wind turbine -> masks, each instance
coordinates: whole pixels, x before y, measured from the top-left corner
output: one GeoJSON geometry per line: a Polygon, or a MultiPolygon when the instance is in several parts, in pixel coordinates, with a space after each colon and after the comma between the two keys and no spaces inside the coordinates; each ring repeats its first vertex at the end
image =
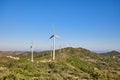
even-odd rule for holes
{"type": "Polygon", "coordinates": [[[53,39],[53,54],[52,55],[54,61],[55,59],[55,43],[56,37],[58,37],[55,32],[54,27],[53,30],[53,35],[48,39],[53,39]]]}
{"type": "Polygon", "coordinates": [[[33,58],[33,54],[34,50],[33,52],[34,45],[33,47],[33,42],[32,40],[31,51],[31,62],[34,62],[33,58]]]}

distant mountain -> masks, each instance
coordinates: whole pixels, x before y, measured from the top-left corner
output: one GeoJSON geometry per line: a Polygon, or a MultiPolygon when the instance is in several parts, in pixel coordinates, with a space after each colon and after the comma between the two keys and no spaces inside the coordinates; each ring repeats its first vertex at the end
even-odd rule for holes
{"type": "Polygon", "coordinates": [[[109,51],[111,52],[101,53],[101,55],[108,57],[116,58],[120,58],[120,52],[116,51],[109,51]]]}
{"type": "Polygon", "coordinates": [[[0,51],[0,56],[11,56],[18,55],[24,52],[16,51],[0,51]]]}

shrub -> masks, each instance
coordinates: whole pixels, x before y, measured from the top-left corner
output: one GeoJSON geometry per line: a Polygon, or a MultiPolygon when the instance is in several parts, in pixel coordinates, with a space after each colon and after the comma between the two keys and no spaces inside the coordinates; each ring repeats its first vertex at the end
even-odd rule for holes
{"type": "Polygon", "coordinates": [[[55,69],[55,63],[51,62],[53,63],[50,63],[48,64],[49,68],[53,69],[54,67],[55,69]]]}

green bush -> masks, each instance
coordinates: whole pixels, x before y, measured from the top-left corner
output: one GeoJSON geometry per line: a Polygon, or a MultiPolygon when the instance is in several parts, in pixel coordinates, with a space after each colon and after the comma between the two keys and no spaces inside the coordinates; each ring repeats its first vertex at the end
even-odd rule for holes
{"type": "Polygon", "coordinates": [[[53,62],[51,63],[48,64],[48,65],[50,69],[54,69],[55,67],[55,63],[53,62]]]}

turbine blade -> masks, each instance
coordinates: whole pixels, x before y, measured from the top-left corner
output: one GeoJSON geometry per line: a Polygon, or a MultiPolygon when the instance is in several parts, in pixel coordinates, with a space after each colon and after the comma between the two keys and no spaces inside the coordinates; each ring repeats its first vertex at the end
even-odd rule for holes
{"type": "Polygon", "coordinates": [[[52,24],[52,29],[54,35],[55,33],[55,31],[54,24],[52,24]]]}
{"type": "Polygon", "coordinates": [[[55,35],[55,37],[60,38],[60,36],[59,35],[55,35]]]}

